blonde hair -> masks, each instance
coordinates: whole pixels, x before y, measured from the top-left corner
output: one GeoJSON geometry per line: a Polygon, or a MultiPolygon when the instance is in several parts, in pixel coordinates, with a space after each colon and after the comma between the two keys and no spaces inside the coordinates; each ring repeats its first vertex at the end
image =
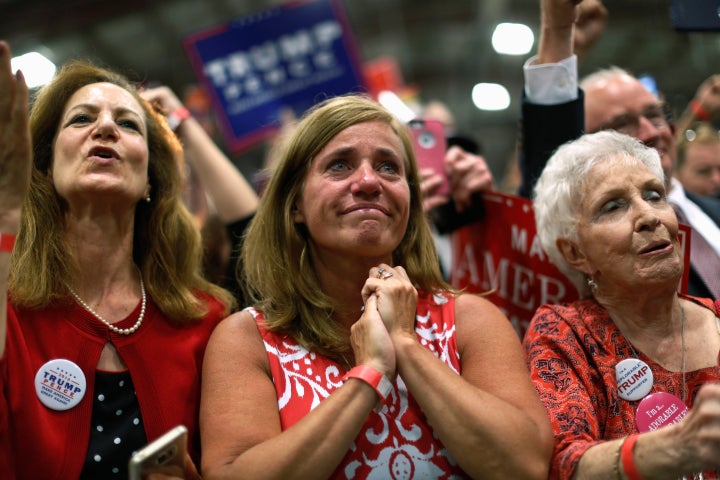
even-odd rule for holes
{"type": "Polygon", "coordinates": [[[235,305],[231,293],[206,280],[201,273],[202,246],[200,234],[191,215],[183,203],[180,192],[181,180],[182,148],[163,118],[139,95],[135,86],[121,74],[81,61],[73,61],[63,66],[54,79],[36,94],[31,111],[30,122],[34,156],[30,189],[24,202],[21,225],[11,262],[9,293],[14,305],[30,308],[45,307],[54,301],[68,299],[67,279],[76,276],[78,267],[69,255],[65,234],[65,215],[68,205],[55,189],[51,175],[54,141],[66,103],[77,90],[89,84],[108,82],[125,89],[136,99],[145,114],[149,155],[148,176],[152,191],[152,202],[139,202],[136,207],[133,247],[133,259],[140,269],[148,292],[163,313],[174,320],[201,318],[208,309],[200,293],[216,297],[229,309],[235,305]]]}
{"type": "Polygon", "coordinates": [[[315,350],[332,358],[338,358],[350,349],[348,335],[331,317],[336,307],[332,299],[321,290],[312,266],[306,229],[293,221],[292,208],[301,193],[313,159],[337,134],[351,126],[362,122],[381,121],[390,126],[402,142],[407,160],[407,180],[410,191],[410,211],[407,229],[401,242],[393,253],[393,263],[404,267],[417,288],[424,291],[452,290],[442,277],[434,239],[422,208],[418,173],[407,127],[376,102],[362,95],[347,95],[326,100],[309,111],[300,121],[278,150],[278,163],[262,197],[258,211],[248,230],[243,246],[242,257],[244,281],[241,281],[252,304],[264,312],[268,329],[288,334],[306,348],[315,350]]]}

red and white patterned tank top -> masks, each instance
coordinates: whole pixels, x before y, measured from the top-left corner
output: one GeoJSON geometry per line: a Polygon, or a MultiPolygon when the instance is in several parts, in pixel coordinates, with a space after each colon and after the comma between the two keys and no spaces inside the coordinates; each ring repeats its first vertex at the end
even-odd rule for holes
{"type": "MultiPolygon", "coordinates": [[[[331,477],[335,479],[455,479],[467,477],[435,435],[422,411],[398,374],[393,384],[393,389],[381,408],[370,413],[357,438],[331,477]]],[[[292,337],[268,331],[263,327],[263,313],[249,308],[257,323],[267,351],[278,400],[278,406],[283,430],[288,429],[342,385],[341,379],[346,372],[339,364],[299,345],[292,337]]],[[[448,295],[421,295],[418,299],[415,330],[420,343],[456,372],[460,374],[460,365],[455,333],[454,300],[448,295]]]]}

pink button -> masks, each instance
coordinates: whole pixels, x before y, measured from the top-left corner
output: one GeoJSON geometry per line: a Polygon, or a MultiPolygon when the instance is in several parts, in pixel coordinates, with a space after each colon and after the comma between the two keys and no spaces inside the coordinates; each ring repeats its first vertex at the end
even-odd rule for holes
{"type": "Polygon", "coordinates": [[[636,413],[636,421],[639,432],[644,432],[653,431],[664,426],[677,423],[683,419],[688,411],[687,407],[677,396],[664,392],[659,392],[646,396],[639,404],[636,413]]]}

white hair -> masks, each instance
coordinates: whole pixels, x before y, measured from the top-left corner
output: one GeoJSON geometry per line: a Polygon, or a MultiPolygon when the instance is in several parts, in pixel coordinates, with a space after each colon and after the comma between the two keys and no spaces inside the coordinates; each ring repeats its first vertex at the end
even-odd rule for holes
{"type": "Polygon", "coordinates": [[[664,185],[664,176],[659,155],[654,148],[648,147],[635,138],[615,131],[607,130],[585,135],[563,145],[551,156],[534,189],[533,205],[538,236],[542,246],[549,258],[567,277],[576,287],[581,297],[589,297],[590,293],[585,274],[569,265],[557,247],[557,240],[562,237],[577,242],[578,238],[577,226],[579,213],[578,207],[584,195],[587,184],[587,176],[592,167],[602,162],[619,162],[630,169],[643,163],[664,185]]]}

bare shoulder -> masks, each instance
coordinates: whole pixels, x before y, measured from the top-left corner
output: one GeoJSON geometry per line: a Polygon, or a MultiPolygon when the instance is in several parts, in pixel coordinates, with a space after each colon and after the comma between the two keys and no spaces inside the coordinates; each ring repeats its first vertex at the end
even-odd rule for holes
{"type": "Polygon", "coordinates": [[[520,340],[518,334],[505,314],[495,305],[484,297],[474,294],[465,293],[457,296],[455,300],[455,320],[459,342],[465,339],[471,339],[485,343],[489,342],[503,344],[511,343],[518,344],[520,340]]]}
{"type": "Polygon", "coordinates": [[[257,331],[256,322],[252,314],[248,310],[243,310],[234,313],[222,320],[215,329],[215,333],[221,336],[223,335],[247,333],[251,330],[257,331]]]}
{"type": "Polygon", "coordinates": [[[495,323],[499,323],[509,325],[509,321],[506,315],[494,304],[480,295],[468,293],[459,294],[455,299],[455,313],[456,321],[465,322],[469,322],[480,327],[485,328],[495,323]]]}
{"type": "Polygon", "coordinates": [[[243,310],[232,314],[221,321],[214,330],[208,345],[208,350],[209,354],[216,354],[235,358],[242,356],[263,355],[260,358],[264,357],[265,353],[261,336],[256,324],[255,318],[249,311],[243,310]]]}

